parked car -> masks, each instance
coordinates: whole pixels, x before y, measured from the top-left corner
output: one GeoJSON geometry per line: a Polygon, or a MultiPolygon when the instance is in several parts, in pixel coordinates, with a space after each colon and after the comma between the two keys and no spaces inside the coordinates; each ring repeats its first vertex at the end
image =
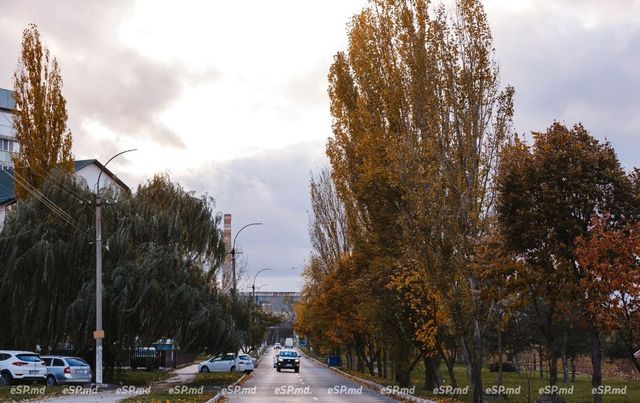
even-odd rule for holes
{"type": "Polygon", "coordinates": [[[293,369],[297,373],[299,372],[300,358],[296,351],[292,350],[282,350],[278,355],[276,363],[277,372],[281,372],[281,370],[286,368],[293,369]]]}
{"type": "Polygon", "coordinates": [[[282,347],[280,343],[275,343],[274,345],[274,349],[281,349],[282,347]]]}
{"type": "MultiPolygon", "coordinates": [[[[502,365],[502,371],[505,372],[518,372],[518,368],[514,363],[510,362],[503,362],[502,365]]],[[[499,368],[497,362],[490,364],[489,367],[490,372],[498,372],[499,368]]]]}
{"type": "Polygon", "coordinates": [[[130,365],[131,369],[135,369],[143,367],[149,370],[153,370],[158,368],[160,360],[159,357],[159,352],[153,347],[138,347],[133,350],[130,359],[130,365]]]}
{"type": "Polygon", "coordinates": [[[252,361],[254,368],[257,368],[258,364],[258,359],[254,357],[246,355],[246,357],[249,357],[244,359],[250,359],[252,361]]]}
{"type": "Polygon", "coordinates": [[[81,384],[86,383],[90,383],[92,379],[92,371],[90,365],[82,359],[77,357],[61,356],[42,356],[41,358],[46,366],[47,374],[46,382],[48,386],[52,386],[58,384],[77,383],[81,384]]]}
{"type": "Polygon", "coordinates": [[[273,367],[275,368],[277,367],[277,363],[279,355],[279,352],[275,354],[273,362],[273,367]]]}
{"type": "Polygon", "coordinates": [[[0,385],[10,385],[18,381],[36,381],[44,383],[46,379],[47,370],[38,354],[28,351],[0,350],[0,385]]]}
{"type": "Polygon", "coordinates": [[[294,345],[293,338],[286,338],[284,344],[285,348],[290,349],[292,349],[294,345]]]}
{"type": "Polygon", "coordinates": [[[253,362],[249,356],[244,354],[237,356],[231,353],[226,353],[217,355],[199,364],[198,371],[203,373],[214,372],[229,372],[238,371],[248,373],[252,372],[254,370],[254,366],[253,362]]]}

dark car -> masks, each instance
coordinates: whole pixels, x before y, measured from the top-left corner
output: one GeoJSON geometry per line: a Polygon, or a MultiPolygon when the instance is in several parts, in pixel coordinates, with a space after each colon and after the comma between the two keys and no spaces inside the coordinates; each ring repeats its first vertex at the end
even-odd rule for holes
{"type": "Polygon", "coordinates": [[[293,369],[297,373],[299,372],[300,358],[296,351],[290,350],[284,350],[279,353],[276,363],[277,372],[281,372],[282,369],[293,369]]]}
{"type": "MultiPolygon", "coordinates": [[[[505,372],[519,372],[517,367],[514,363],[510,362],[503,362],[502,365],[502,371],[505,372]]],[[[498,372],[499,368],[498,369],[498,364],[497,362],[489,365],[489,368],[490,372],[498,372]]]]}
{"type": "Polygon", "coordinates": [[[160,359],[158,351],[152,347],[138,347],[133,350],[130,359],[130,368],[135,369],[142,367],[146,368],[148,370],[153,370],[157,369],[160,363],[160,359]]]}

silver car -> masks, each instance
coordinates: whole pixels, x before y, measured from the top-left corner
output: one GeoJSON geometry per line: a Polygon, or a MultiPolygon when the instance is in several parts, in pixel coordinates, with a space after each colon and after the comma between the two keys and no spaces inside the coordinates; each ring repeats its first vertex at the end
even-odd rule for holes
{"type": "Polygon", "coordinates": [[[92,379],[92,373],[91,368],[87,362],[82,359],[77,357],[59,356],[41,356],[42,361],[43,360],[47,370],[47,385],[52,386],[57,384],[78,383],[90,383],[92,379]]]}

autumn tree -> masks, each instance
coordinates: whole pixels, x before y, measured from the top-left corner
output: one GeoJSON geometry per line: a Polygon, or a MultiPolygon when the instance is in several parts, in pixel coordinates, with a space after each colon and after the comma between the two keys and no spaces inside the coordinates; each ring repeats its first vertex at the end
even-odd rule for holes
{"type": "Polygon", "coordinates": [[[520,292],[528,298],[535,312],[537,323],[549,354],[550,384],[557,385],[557,362],[568,317],[575,316],[580,310],[582,289],[578,287],[582,274],[576,257],[576,238],[587,236],[591,217],[598,212],[610,212],[612,219],[621,222],[634,214],[635,205],[631,183],[620,166],[614,150],[608,143],[600,143],[580,124],[570,129],[559,123],[554,123],[545,133],[533,133],[533,143],[531,147],[519,139],[515,141],[501,154],[499,173],[497,213],[505,246],[525,262],[516,273],[522,286],[520,292]]]}
{"type": "Polygon", "coordinates": [[[20,144],[20,152],[13,158],[16,180],[16,197],[23,199],[35,188],[39,189],[52,168],[58,167],[72,172],[73,167],[73,157],[71,153],[72,141],[71,134],[67,127],[67,115],[66,102],[61,92],[62,80],[58,63],[43,44],[36,24],[31,24],[24,30],[18,66],[14,74],[14,85],[16,109],[14,124],[17,139],[20,144]]]}
{"type": "MultiPolygon", "coordinates": [[[[478,299],[479,283],[469,265],[477,240],[486,230],[486,219],[492,204],[491,182],[497,154],[509,133],[512,88],[500,89],[497,65],[493,59],[491,33],[480,1],[457,1],[452,14],[443,7],[431,9],[428,1],[377,1],[354,17],[350,26],[348,51],[336,54],[329,76],[333,134],[327,148],[338,193],[345,204],[350,225],[354,250],[367,257],[366,274],[389,281],[387,297],[395,310],[406,309],[407,316],[398,316],[396,328],[405,331],[404,345],[412,342],[427,359],[426,368],[436,367],[427,360],[436,360],[438,335],[454,334],[462,346],[469,366],[475,402],[482,398],[481,368],[482,360],[483,305],[478,299]]],[[[412,362],[406,351],[401,362],[412,362]]]]}
{"type": "MultiPolygon", "coordinates": [[[[619,228],[612,227],[607,214],[594,218],[587,237],[578,238],[576,252],[581,273],[580,282],[583,298],[582,308],[580,313],[591,332],[591,358],[593,370],[592,385],[595,389],[601,384],[602,378],[601,364],[602,356],[602,336],[616,331],[624,342],[627,358],[631,360],[640,373],[640,361],[634,355],[640,341],[640,263],[637,259],[640,255],[640,225],[636,224],[623,226],[619,228]]],[[[595,394],[594,402],[602,402],[602,396],[595,394]]]]}

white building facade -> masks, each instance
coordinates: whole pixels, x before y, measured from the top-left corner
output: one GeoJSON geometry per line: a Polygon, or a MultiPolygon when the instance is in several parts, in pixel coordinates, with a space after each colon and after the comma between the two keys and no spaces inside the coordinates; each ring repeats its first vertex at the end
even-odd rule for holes
{"type": "Polygon", "coordinates": [[[5,169],[13,166],[12,159],[12,155],[18,152],[19,146],[16,139],[15,130],[13,126],[13,118],[15,110],[14,92],[12,91],[0,88],[0,169],[5,169]]]}

